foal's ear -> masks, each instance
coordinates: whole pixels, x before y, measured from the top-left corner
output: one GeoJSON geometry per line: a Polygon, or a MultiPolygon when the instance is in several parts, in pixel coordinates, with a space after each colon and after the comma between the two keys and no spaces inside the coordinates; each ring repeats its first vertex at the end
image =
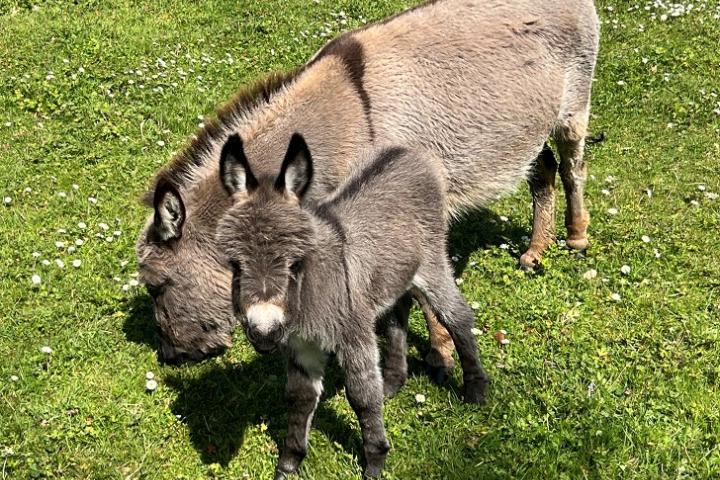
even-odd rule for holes
{"type": "Polygon", "coordinates": [[[158,236],[163,242],[173,239],[181,238],[182,228],[186,218],[186,210],[182,199],[179,193],[173,184],[164,179],[159,181],[155,188],[154,197],[154,226],[158,236]]]}
{"type": "Polygon", "coordinates": [[[286,155],[283,161],[280,172],[275,183],[275,189],[279,191],[287,191],[293,193],[299,198],[303,197],[310,185],[313,174],[313,165],[311,155],[308,147],[303,137],[296,132],[291,138],[286,155]]]}
{"type": "Polygon", "coordinates": [[[227,192],[231,195],[240,192],[251,192],[257,188],[258,183],[250,168],[247,158],[244,153],[243,142],[237,134],[233,134],[228,139],[222,149],[220,159],[220,179],[227,192]]]}

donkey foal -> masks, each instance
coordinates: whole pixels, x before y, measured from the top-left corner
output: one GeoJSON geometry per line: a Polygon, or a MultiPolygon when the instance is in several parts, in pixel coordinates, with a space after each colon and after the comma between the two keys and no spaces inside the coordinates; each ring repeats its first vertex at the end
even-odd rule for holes
{"type": "MultiPolygon", "coordinates": [[[[233,309],[250,342],[261,353],[284,347],[288,355],[289,430],[277,468],[277,479],[295,471],[306,454],[310,423],[322,390],[322,378],[327,355],[334,352],[346,375],[346,393],[362,429],[366,464],[365,477],[380,476],[389,447],[382,418],[383,394],[375,321],[409,291],[427,305],[450,333],[458,351],[464,375],[465,401],[482,403],[488,379],[478,359],[476,343],[471,331],[475,316],[455,285],[446,249],[445,179],[441,177],[442,168],[431,159],[399,148],[384,149],[360,160],[346,182],[320,204],[303,208],[299,203],[312,182],[313,162],[304,138],[294,133],[278,174],[254,175],[237,134],[230,137],[221,152],[220,169],[221,182],[232,196],[233,205],[220,221],[217,234],[219,247],[229,260],[233,271],[232,290],[233,309]]],[[[406,324],[394,330],[406,335],[406,324]]]]}

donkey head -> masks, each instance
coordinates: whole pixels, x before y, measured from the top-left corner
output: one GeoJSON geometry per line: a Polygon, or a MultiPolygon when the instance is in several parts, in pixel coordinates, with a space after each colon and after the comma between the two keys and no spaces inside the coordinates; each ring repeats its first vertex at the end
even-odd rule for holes
{"type": "Polygon", "coordinates": [[[302,136],[294,133],[278,175],[255,177],[244,154],[242,140],[236,135],[231,136],[222,150],[220,164],[220,179],[235,203],[219,223],[216,240],[221,251],[229,261],[233,273],[232,286],[233,309],[249,340],[259,353],[271,352],[285,339],[297,306],[297,301],[304,272],[304,261],[314,245],[314,231],[311,218],[299,205],[311,182],[313,168],[309,150],[302,136]]]}
{"type": "MultiPolygon", "coordinates": [[[[229,284],[230,273],[225,267],[226,262],[219,257],[213,245],[217,220],[211,217],[214,210],[199,208],[196,201],[187,208],[182,196],[174,184],[166,180],[160,180],[154,190],[154,210],[138,240],[137,249],[140,278],[145,285],[151,297],[160,339],[160,357],[167,363],[177,363],[188,360],[199,360],[220,353],[231,344],[234,321],[231,310],[229,284]]],[[[208,198],[216,210],[221,208],[222,199],[208,198]]]]}

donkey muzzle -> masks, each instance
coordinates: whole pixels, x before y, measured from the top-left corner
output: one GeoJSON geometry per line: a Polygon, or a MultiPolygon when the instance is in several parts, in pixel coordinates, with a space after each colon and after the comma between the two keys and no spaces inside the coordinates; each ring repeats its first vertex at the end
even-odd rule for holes
{"type": "Polygon", "coordinates": [[[285,320],[283,308],[270,303],[260,303],[252,305],[247,309],[246,314],[247,321],[245,332],[248,339],[254,347],[260,353],[269,353],[275,350],[278,344],[282,339],[284,334],[284,324],[285,320]]]}

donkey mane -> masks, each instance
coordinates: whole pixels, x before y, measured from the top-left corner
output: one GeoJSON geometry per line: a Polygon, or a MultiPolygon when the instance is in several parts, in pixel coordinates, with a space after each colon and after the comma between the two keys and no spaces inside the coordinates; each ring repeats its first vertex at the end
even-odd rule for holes
{"type": "Polygon", "coordinates": [[[215,118],[205,121],[203,126],[199,128],[182,150],[165,166],[154,176],[150,183],[150,187],[141,198],[141,203],[152,207],[155,187],[162,181],[167,182],[181,192],[187,185],[193,183],[195,170],[204,165],[207,160],[207,153],[211,151],[214,143],[218,141],[223,141],[227,130],[238,118],[260,106],[267,104],[272,96],[295,79],[303,68],[301,67],[285,72],[273,72],[244,86],[228,101],[216,108],[215,118]]]}

